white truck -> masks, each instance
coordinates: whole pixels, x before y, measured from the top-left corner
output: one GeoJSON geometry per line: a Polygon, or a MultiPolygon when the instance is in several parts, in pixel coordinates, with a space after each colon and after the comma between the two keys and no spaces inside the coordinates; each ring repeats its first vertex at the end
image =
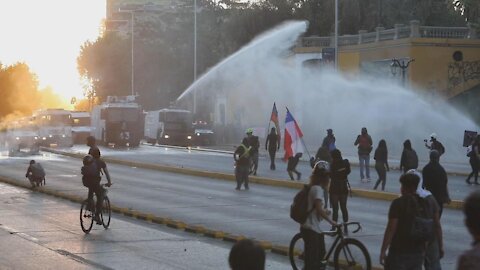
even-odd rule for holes
{"type": "Polygon", "coordinates": [[[30,153],[36,153],[39,151],[39,147],[40,139],[38,135],[38,131],[32,122],[30,118],[22,118],[8,124],[5,133],[5,145],[8,150],[10,155],[12,155],[17,152],[21,152],[23,150],[28,149],[30,153]]]}
{"type": "Polygon", "coordinates": [[[91,135],[95,137],[98,142],[105,145],[113,144],[117,146],[122,146],[137,147],[143,137],[144,129],[144,116],[142,108],[136,101],[136,96],[108,96],[106,102],[103,103],[94,107],[91,114],[91,122],[92,128],[91,135]]]}
{"type": "Polygon", "coordinates": [[[86,140],[87,137],[91,135],[92,130],[90,113],[89,112],[81,111],[71,111],[72,121],[72,134],[73,142],[76,144],[85,144],[86,140]]]}
{"type": "Polygon", "coordinates": [[[194,135],[192,123],[192,114],[190,111],[186,110],[171,108],[168,108],[159,110],[147,112],[145,118],[145,139],[147,143],[156,144],[154,143],[169,145],[191,146],[193,143],[194,135]]]}
{"type": "Polygon", "coordinates": [[[73,145],[72,134],[72,128],[71,115],[70,111],[62,109],[47,109],[41,110],[35,112],[32,118],[32,120],[38,131],[39,141],[40,139],[40,145],[48,147],[53,146],[70,147],[73,145]]]}

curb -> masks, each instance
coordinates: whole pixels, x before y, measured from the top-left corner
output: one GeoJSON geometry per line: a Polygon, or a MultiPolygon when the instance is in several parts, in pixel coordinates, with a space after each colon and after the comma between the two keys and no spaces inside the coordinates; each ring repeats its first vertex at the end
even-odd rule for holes
{"type": "MultiPolygon", "coordinates": [[[[158,164],[134,162],[135,161],[129,161],[108,157],[103,157],[102,159],[107,162],[121,165],[159,171],[209,178],[227,181],[235,181],[235,176],[232,174],[217,172],[205,171],[181,167],[176,167],[158,164]]],[[[281,187],[296,189],[300,189],[303,187],[304,183],[293,182],[256,176],[249,176],[249,182],[259,184],[270,186],[281,187]]],[[[353,188],[351,191],[352,195],[370,199],[375,199],[380,200],[391,201],[399,197],[401,195],[395,193],[369,190],[353,188]]],[[[78,153],[74,153],[48,148],[41,148],[40,150],[52,153],[81,159],[85,155],[78,153]]],[[[459,200],[451,200],[453,201],[449,204],[444,205],[444,208],[454,209],[458,210],[463,208],[463,201],[459,200]]]]}

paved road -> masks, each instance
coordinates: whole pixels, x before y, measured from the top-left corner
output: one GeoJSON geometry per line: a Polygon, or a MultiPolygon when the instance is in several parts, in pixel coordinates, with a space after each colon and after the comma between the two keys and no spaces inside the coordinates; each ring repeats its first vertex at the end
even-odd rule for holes
{"type": "MultiPolygon", "coordinates": [[[[288,245],[291,238],[298,230],[298,225],[291,220],[288,215],[290,203],[295,191],[291,189],[258,185],[252,185],[250,191],[235,191],[233,182],[215,180],[206,178],[167,173],[110,164],[109,168],[112,173],[114,184],[109,194],[112,202],[116,205],[135,209],[165,217],[169,217],[209,228],[274,242],[276,244],[288,245]]],[[[354,197],[349,200],[350,220],[363,223],[364,230],[356,236],[366,244],[374,262],[378,263],[378,255],[387,219],[389,202],[354,197]]],[[[66,193],[85,196],[86,192],[79,178],[80,160],[51,154],[36,158],[45,165],[48,175],[47,184],[49,188],[54,188],[66,193]]],[[[442,219],[445,235],[446,257],[442,262],[444,269],[453,269],[458,255],[469,246],[469,236],[463,224],[463,216],[461,211],[446,209],[442,219]]],[[[0,175],[22,179],[29,157],[15,159],[11,158],[0,160],[0,175]]],[[[145,154],[136,154],[137,158],[145,154]]]]}
{"type": "MultiPolygon", "coordinates": [[[[170,148],[147,146],[144,145],[139,148],[131,150],[127,149],[114,149],[101,147],[102,155],[122,159],[150,163],[162,164],[181,167],[228,173],[233,173],[233,159],[231,154],[170,148]]],[[[459,200],[463,200],[471,191],[480,189],[480,186],[470,185],[466,185],[464,176],[449,175],[449,190],[452,199],[459,200]]],[[[286,163],[277,160],[277,170],[272,172],[269,168],[269,160],[264,157],[260,157],[259,163],[258,176],[267,177],[277,179],[282,179],[290,181],[286,169],[286,163]]],[[[353,188],[372,189],[377,178],[376,172],[372,167],[370,171],[372,180],[370,183],[362,183],[360,180],[359,168],[353,165],[352,172],[349,177],[350,183],[353,188]]],[[[400,170],[391,170],[387,175],[386,191],[400,193],[400,185],[398,181],[401,174],[400,170]]],[[[300,162],[297,168],[302,174],[303,181],[306,181],[311,171],[310,165],[306,162],[300,162]]],[[[76,146],[73,148],[63,150],[84,153],[88,152],[87,146],[76,146]]]]}
{"type": "MultiPolygon", "coordinates": [[[[108,230],[96,225],[90,234],[86,235],[81,231],[78,219],[79,205],[64,200],[60,200],[40,193],[0,184],[0,247],[2,251],[0,255],[0,269],[141,269],[229,269],[227,260],[230,247],[229,243],[218,241],[168,228],[114,215],[108,230]]],[[[285,258],[272,254],[267,254],[267,269],[290,269],[289,265],[285,258]]]]}

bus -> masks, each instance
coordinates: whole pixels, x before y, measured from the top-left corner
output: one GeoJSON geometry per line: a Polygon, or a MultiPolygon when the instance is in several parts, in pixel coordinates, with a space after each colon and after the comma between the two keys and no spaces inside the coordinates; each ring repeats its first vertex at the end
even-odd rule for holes
{"type": "Polygon", "coordinates": [[[108,96],[107,101],[94,107],[91,114],[91,122],[92,128],[91,135],[95,137],[100,144],[108,145],[112,144],[116,146],[120,146],[137,147],[143,137],[144,127],[144,116],[142,107],[136,102],[136,96],[108,96]]]}
{"type": "Polygon", "coordinates": [[[194,132],[192,124],[193,115],[190,111],[186,110],[171,108],[164,109],[147,112],[145,118],[145,140],[149,143],[153,144],[157,143],[163,145],[191,146],[193,140],[194,132]]]}

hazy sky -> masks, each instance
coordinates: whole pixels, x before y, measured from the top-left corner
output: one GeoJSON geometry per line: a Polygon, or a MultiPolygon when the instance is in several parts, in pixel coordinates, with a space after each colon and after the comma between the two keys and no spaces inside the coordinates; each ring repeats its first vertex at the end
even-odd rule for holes
{"type": "Polygon", "coordinates": [[[73,96],[82,97],[82,90],[76,66],[76,59],[79,53],[80,47],[86,40],[95,40],[98,35],[102,20],[105,16],[106,0],[0,0],[0,62],[7,65],[20,61],[26,62],[39,77],[41,87],[50,86],[68,100],[73,96]]]}

